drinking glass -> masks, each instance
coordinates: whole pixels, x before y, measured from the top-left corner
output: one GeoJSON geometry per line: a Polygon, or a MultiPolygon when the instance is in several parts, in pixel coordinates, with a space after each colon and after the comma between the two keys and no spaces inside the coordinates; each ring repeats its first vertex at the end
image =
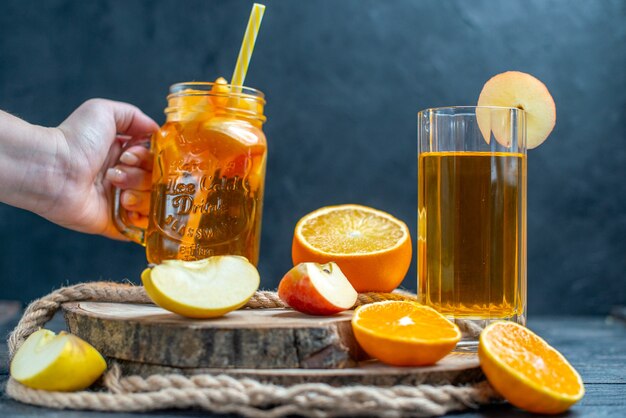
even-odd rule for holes
{"type": "Polygon", "coordinates": [[[120,189],[116,190],[113,217],[119,230],[132,240],[145,246],[148,262],[157,264],[169,259],[196,260],[216,255],[242,255],[254,264],[258,263],[267,148],[266,138],[263,132],[265,96],[262,92],[251,88],[210,82],[188,82],[171,85],[166,109],[167,121],[152,138],[151,148],[154,158],[149,224],[146,229],[133,225],[119,203],[120,189]]]}
{"type": "Polygon", "coordinates": [[[465,335],[457,348],[472,350],[476,348],[479,331],[493,320],[510,320],[524,325],[526,318],[526,213],[527,161],[525,115],[522,109],[497,107],[468,107],[428,108],[418,113],[418,290],[420,301],[460,324],[465,335]]]}

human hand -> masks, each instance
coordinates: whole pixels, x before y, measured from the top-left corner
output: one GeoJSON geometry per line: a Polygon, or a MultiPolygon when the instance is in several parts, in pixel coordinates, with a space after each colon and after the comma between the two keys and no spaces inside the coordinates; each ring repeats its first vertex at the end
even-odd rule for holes
{"type": "Polygon", "coordinates": [[[114,226],[111,214],[113,185],[122,189],[121,204],[128,211],[131,222],[138,226],[146,227],[150,198],[152,159],[149,150],[141,146],[132,146],[122,153],[123,141],[119,135],[128,137],[143,135],[156,131],[159,127],[154,121],[134,106],[124,103],[100,99],[92,99],[79,106],[58,128],[61,133],[60,143],[65,150],[62,160],[68,174],[64,186],[59,193],[58,204],[52,207],[40,215],[62,226],[82,232],[98,234],[117,239],[125,239],[114,226]]]}

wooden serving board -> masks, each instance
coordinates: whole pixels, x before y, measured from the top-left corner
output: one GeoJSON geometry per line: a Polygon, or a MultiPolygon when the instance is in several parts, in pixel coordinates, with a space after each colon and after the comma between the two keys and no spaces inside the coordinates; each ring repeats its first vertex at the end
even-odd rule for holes
{"type": "Polygon", "coordinates": [[[351,311],[328,317],[311,317],[289,309],[268,309],[238,310],[219,318],[203,320],[190,319],[169,312],[153,305],[87,302],[76,302],[64,304],[65,317],[70,331],[91,343],[104,355],[118,359],[182,368],[252,368],[256,369],[289,368],[339,368],[351,366],[357,360],[363,357],[353,337],[350,323],[351,311]]]}
{"type": "Polygon", "coordinates": [[[226,374],[234,377],[249,378],[264,382],[287,386],[302,383],[325,383],[337,386],[342,386],[358,384],[380,386],[431,384],[450,384],[457,385],[477,382],[485,379],[475,354],[463,353],[452,353],[435,365],[424,367],[395,367],[386,365],[374,360],[358,362],[352,367],[337,369],[234,369],[204,368],[193,369],[177,368],[126,361],[118,361],[124,374],[140,375],[145,377],[155,374],[182,374],[186,375],[203,374],[226,374]]]}
{"type": "Polygon", "coordinates": [[[443,383],[461,384],[484,379],[476,354],[453,353],[433,366],[415,368],[393,367],[368,359],[355,341],[350,323],[352,311],[326,317],[313,317],[287,309],[249,309],[234,311],[221,318],[202,320],[184,318],[153,305],[88,302],[73,302],[62,305],[69,331],[89,342],[105,356],[120,363],[125,373],[147,375],[158,373],[180,373],[184,374],[221,373],[285,385],[307,382],[322,382],[340,385],[359,383],[383,386],[398,384],[443,383]]]}

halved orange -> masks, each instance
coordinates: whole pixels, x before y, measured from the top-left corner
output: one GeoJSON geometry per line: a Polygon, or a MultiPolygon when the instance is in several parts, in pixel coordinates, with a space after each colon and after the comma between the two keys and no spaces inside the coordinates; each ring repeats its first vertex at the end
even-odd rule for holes
{"type": "Polygon", "coordinates": [[[516,323],[501,321],[489,325],[481,332],[478,352],[481,366],[490,383],[506,399],[515,406],[535,413],[552,414],[562,413],[584,396],[584,387],[581,377],[561,354],[538,336],[528,329],[516,323]]]}
{"type": "Polygon", "coordinates": [[[347,204],[321,208],[304,216],[295,227],[292,249],[292,256],[294,265],[304,262],[316,262],[322,264],[335,262],[358,292],[376,291],[381,292],[388,292],[396,288],[403,280],[409,268],[412,256],[412,245],[409,231],[405,223],[385,212],[361,205],[347,204]]]}
{"type": "Polygon", "coordinates": [[[367,354],[387,364],[401,366],[420,366],[433,364],[448,354],[454,348],[461,337],[461,333],[458,327],[433,309],[415,302],[407,301],[384,301],[361,306],[356,310],[352,320],[352,327],[356,340],[367,354]]]}

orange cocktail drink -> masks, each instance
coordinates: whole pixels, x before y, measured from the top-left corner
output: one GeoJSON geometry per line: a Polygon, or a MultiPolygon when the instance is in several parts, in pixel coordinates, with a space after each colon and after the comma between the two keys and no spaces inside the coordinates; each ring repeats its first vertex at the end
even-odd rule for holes
{"type": "Polygon", "coordinates": [[[147,257],[149,262],[158,263],[166,259],[196,260],[215,255],[232,254],[245,256],[254,264],[258,262],[267,145],[262,126],[265,120],[263,109],[265,102],[263,94],[253,89],[229,86],[224,82],[210,83],[180,83],[172,86],[166,111],[167,120],[152,143],[154,162],[150,218],[146,235],[147,257]]]}

